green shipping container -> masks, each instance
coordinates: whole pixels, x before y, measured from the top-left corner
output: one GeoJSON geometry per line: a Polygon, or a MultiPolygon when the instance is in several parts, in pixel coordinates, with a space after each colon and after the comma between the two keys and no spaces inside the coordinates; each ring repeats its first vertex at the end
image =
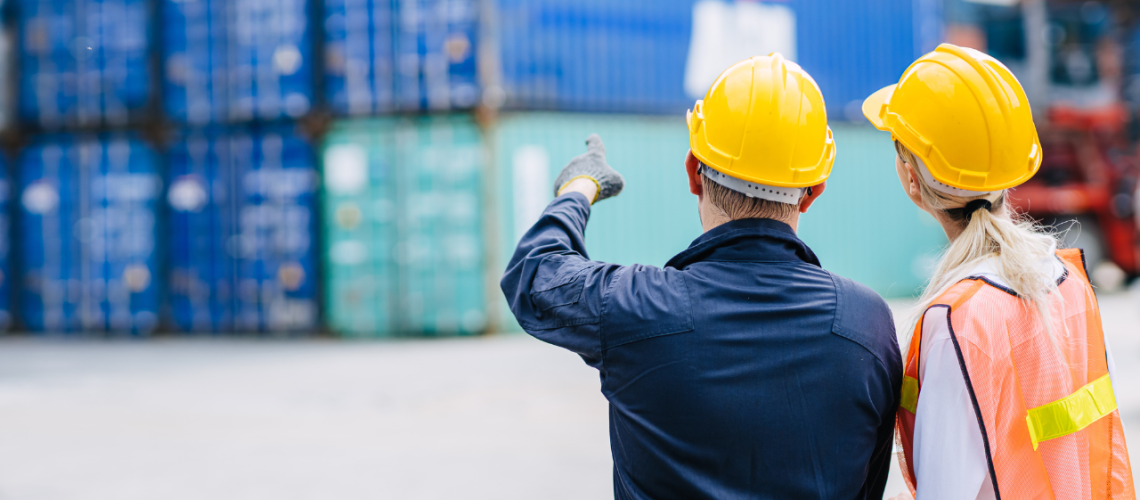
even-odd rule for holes
{"type": "MultiPolygon", "coordinates": [[[[591,259],[622,264],[638,263],[661,266],[701,235],[696,196],[689,194],[684,164],[689,142],[684,118],[543,113],[519,113],[504,116],[493,130],[498,231],[495,270],[502,273],[521,235],[532,225],[552,198],[552,184],[562,167],[575,156],[585,151],[584,140],[590,133],[598,133],[605,142],[609,163],[624,175],[627,184],[622,195],[594,206],[585,236],[591,259]]],[[[932,218],[911,205],[901,190],[894,168],[894,152],[889,135],[864,126],[836,123],[837,160],[825,194],[800,221],[800,236],[816,252],[826,270],[863,282],[888,298],[911,296],[922,284],[945,238],[932,218]]],[[[506,330],[519,329],[502,296],[497,296],[498,328],[506,330]]]]}
{"type": "Polygon", "coordinates": [[[341,122],[328,135],[322,151],[323,200],[325,223],[327,316],[330,329],[345,336],[368,337],[398,335],[445,335],[481,333],[486,327],[485,264],[482,225],[482,176],[484,150],[479,129],[469,116],[437,116],[341,122]]]}

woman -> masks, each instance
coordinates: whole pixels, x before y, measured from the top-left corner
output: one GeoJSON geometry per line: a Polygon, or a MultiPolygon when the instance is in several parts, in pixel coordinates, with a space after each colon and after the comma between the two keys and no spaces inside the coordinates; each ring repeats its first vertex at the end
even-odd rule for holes
{"type": "Polygon", "coordinates": [[[864,102],[863,112],[877,128],[891,132],[897,150],[896,169],[908,198],[942,224],[950,243],[921,299],[908,352],[896,434],[903,449],[902,470],[911,490],[920,500],[1045,498],[1070,499],[1135,498],[1130,465],[1111,383],[1112,359],[1104,342],[1098,307],[1079,250],[1057,250],[1055,239],[1012,211],[1006,191],[1030,179],[1040,167],[1042,152],[1024,91],[1014,76],[998,61],[975,50],[944,44],[910,66],[897,84],[878,91],[864,102]]]}

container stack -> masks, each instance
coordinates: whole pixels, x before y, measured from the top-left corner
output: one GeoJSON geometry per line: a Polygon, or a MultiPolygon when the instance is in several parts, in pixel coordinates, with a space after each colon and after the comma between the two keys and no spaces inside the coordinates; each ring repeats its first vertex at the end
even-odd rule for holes
{"type": "Polygon", "coordinates": [[[171,124],[173,140],[167,152],[170,253],[170,314],[173,325],[181,331],[222,332],[311,332],[319,326],[317,295],[318,279],[315,238],[317,175],[311,141],[300,133],[299,122],[309,116],[315,106],[313,32],[309,4],[304,0],[163,0],[162,5],[161,76],[165,94],[162,108],[171,124]]]}
{"type": "Polygon", "coordinates": [[[479,333],[487,328],[485,239],[483,235],[483,173],[486,167],[482,133],[470,111],[481,101],[476,60],[481,3],[476,0],[325,0],[325,84],[330,110],[340,118],[327,135],[322,154],[327,323],[334,332],[357,337],[400,335],[458,335],[479,333]],[[352,117],[399,112],[401,117],[364,119],[352,117]]]}
{"type": "Polygon", "coordinates": [[[109,331],[138,334],[154,331],[159,325],[160,274],[156,234],[158,224],[157,203],[163,187],[155,152],[130,129],[150,123],[149,109],[153,95],[149,69],[148,3],[142,0],[19,0],[12,6],[20,29],[17,46],[20,132],[28,132],[16,168],[19,201],[17,251],[20,272],[17,312],[23,326],[38,331],[109,331]]]}
{"type": "MultiPolygon", "coordinates": [[[[840,151],[833,183],[804,223],[802,233],[830,269],[869,283],[885,294],[906,295],[922,281],[927,259],[917,253],[937,230],[923,225],[904,199],[883,195],[892,185],[890,139],[861,126],[860,99],[897,78],[912,60],[941,40],[938,0],[860,0],[856,2],[679,0],[14,0],[18,99],[18,152],[12,183],[18,236],[11,268],[5,241],[0,241],[0,327],[12,323],[37,331],[257,333],[290,334],[321,330],[349,337],[465,335],[514,327],[496,283],[518,240],[551,200],[552,181],[593,132],[605,138],[610,161],[628,180],[623,196],[596,206],[587,234],[592,258],[611,262],[662,265],[702,231],[681,167],[688,145],[684,114],[726,67],[753,55],[780,52],[813,74],[823,91],[840,151]],[[889,251],[859,251],[848,240],[868,238],[848,230],[885,216],[907,228],[889,251]],[[6,293],[16,297],[16,315],[4,308],[6,293]],[[20,268],[12,289],[5,277],[20,268]]],[[[0,176],[0,206],[8,201],[6,179],[0,176]]]]}
{"type": "MultiPolygon", "coordinates": [[[[517,242],[551,200],[551,183],[567,160],[582,152],[585,136],[597,132],[605,139],[611,163],[627,177],[624,195],[596,207],[587,234],[592,258],[625,264],[636,262],[661,265],[700,234],[700,224],[681,169],[688,142],[683,114],[727,66],[749,56],[777,51],[800,63],[819,80],[841,145],[856,151],[835,167],[853,186],[832,188],[810,218],[818,227],[813,244],[822,255],[835,256],[836,270],[874,283],[880,291],[908,294],[925,278],[927,257],[915,253],[937,232],[921,225],[907,242],[886,253],[852,251],[834,236],[861,216],[870,220],[880,212],[911,214],[899,218],[905,226],[920,224],[917,213],[878,195],[890,187],[890,140],[843,121],[863,121],[858,106],[866,95],[896,80],[912,60],[941,41],[939,2],[924,0],[866,0],[841,6],[804,1],[769,3],[720,1],[488,0],[480,11],[482,31],[475,36],[465,2],[326,0],[325,82],[331,109],[342,116],[429,110],[458,110],[478,103],[490,110],[478,136],[470,119],[453,116],[339,122],[325,141],[323,159],[328,321],[331,330],[354,336],[400,333],[466,333],[490,321],[491,328],[516,328],[494,284],[517,242]],[[480,141],[488,154],[486,196],[467,195],[461,170],[440,178],[438,156],[458,164],[461,135],[480,141]],[[465,242],[485,233],[463,227],[469,217],[485,217],[488,237],[478,246],[488,254],[467,253],[465,242]],[[483,290],[473,284],[468,294],[460,284],[468,273],[479,283],[468,263],[484,266],[483,290]],[[472,98],[474,67],[481,68],[482,91],[472,98]],[[485,215],[464,208],[469,200],[481,200],[485,215]],[[434,75],[446,75],[449,85],[431,84],[434,75]],[[480,306],[486,293],[499,306],[480,306]],[[462,61],[466,54],[479,55],[478,64],[462,61]],[[405,49],[417,38],[418,56],[405,49]],[[481,50],[467,50],[478,39],[481,50]],[[418,148],[430,154],[408,154],[418,148]]],[[[472,178],[471,193],[481,189],[472,178]]]]}
{"type": "MultiPolygon", "coordinates": [[[[591,259],[624,264],[663,265],[702,233],[694,196],[689,194],[682,166],[689,144],[684,114],[727,66],[751,56],[779,52],[808,71],[821,86],[839,153],[827,193],[803,219],[800,232],[828,269],[867,283],[884,295],[910,295],[925,279],[931,259],[922,249],[938,247],[938,229],[923,223],[919,212],[894,192],[893,150],[888,137],[867,127],[860,111],[861,99],[896,80],[915,58],[936,46],[941,37],[939,1],[863,0],[856,2],[787,1],[770,3],[710,0],[665,2],[642,0],[621,2],[553,0],[549,1],[496,0],[496,23],[503,113],[490,132],[495,159],[498,247],[493,270],[503,269],[517,242],[550,201],[553,180],[572,157],[584,151],[583,141],[589,133],[599,133],[605,141],[609,161],[627,180],[623,195],[595,206],[586,233],[591,259]],[[860,235],[856,230],[885,217],[895,226],[860,235]]],[[[498,328],[518,329],[503,300],[498,298],[498,328]]]]}

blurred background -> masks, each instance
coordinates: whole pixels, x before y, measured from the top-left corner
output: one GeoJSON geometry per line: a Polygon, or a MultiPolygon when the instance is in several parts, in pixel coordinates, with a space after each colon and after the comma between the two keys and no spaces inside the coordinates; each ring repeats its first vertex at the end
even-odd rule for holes
{"type": "MultiPolygon", "coordinates": [[[[592,498],[608,496],[610,467],[604,403],[594,373],[573,356],[521,335],[489,335],[520,331],[497,287],[514,245],[551,199],[552,180],[592,132],[605,138],[610,163],[628,179],[623,195],[595,206],[587,234],[591,259],[661,266],[701,233],[682,167],[688,145],[684,113],[729,64],[778,50],[812,74],[822,89],[839,152],[828,191],[801,223],[801,235],[829,270],[865,283],[891,300],[901,323],[946,239],[937,224],[900,194],[889,135],[873,130],[860,114],[861,99],[896,80],[914,59],[945,41],[985,50],[1009,65],[1027,89],[1046,153],[1040,174],[1013,194],[1022,210],[1062,231],[1068,244],[1083,247],[1105,308],[1106,328],[1121,367],[1140,366],[1140,292],[1127,291],[1140,270],[1140,5],[1131,0],[3,0],[0,14],[0,315],[0,414],[0,498],[592,498]],[[389,343],[341,342],[341,338],[396,338],[389,343]]],[[[1130,427],[1140,427],[1139,370],[1124,368],[1118,396],[1130,427]]]]}

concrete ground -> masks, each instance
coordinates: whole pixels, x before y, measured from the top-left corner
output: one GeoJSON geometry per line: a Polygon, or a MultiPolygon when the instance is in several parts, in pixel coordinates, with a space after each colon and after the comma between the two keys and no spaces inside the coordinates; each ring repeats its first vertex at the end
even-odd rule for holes
{"type": "MultiPolygon", "coordinates": [[[[598,391],[597,374],[573,355],[521,335],[469,339],[389,342],[186,340],[66,342],[17,337],[0,339],[0,500],[359,499],[598,499],[612,496],[606,402],[598,391]]],[[[1102,297],[1103,317],[1119,370],[1116,394],[1131,435],[1133,462],[1140,460],[1140,293],[1102,297]]],[[[897,474],[887,494],[902,490],[897,474]]]]}

